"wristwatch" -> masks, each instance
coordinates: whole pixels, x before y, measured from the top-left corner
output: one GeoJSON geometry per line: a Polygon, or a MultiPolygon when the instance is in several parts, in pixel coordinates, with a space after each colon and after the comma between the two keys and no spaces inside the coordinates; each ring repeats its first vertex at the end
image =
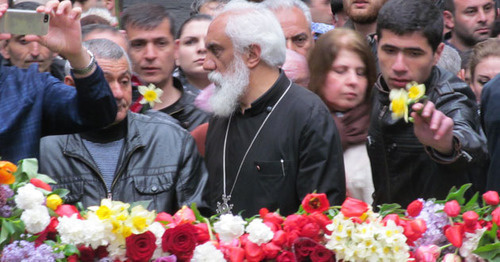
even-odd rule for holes
{"type": "Polygon", "coordinates": [[[71,71],[72,70],[74,74],[82,75],[86,75],[87,74],[93,70],[96,64],[96,62],[94,54],[87,49],[86,51],[90,56],[90,61],[88,65],[84,68],[79,69],[71,67],[71,71]]]}

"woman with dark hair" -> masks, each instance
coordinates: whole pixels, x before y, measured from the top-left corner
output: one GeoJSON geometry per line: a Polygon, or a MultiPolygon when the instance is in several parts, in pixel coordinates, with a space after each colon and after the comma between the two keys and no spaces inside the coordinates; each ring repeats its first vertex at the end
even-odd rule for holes
{"type": "Polygon", "coordinates": [[[182,82],[184,89],[191,92],[195,95],[210,84],[208,77],[209,72],[203,69],[203,65],[207,50],[206,52],[204,39],[208,31],[208,27],[212,19],[210,15],[198,14],[187,19],[181,26],[176,36],[175,44],[176,48],[175,62],[178,67],[174,75],[182,82]]]}
{"type": "Polygon", "coordinates": [[[339,131],[344,152],[344,159],[347,188],[348,195],[362,200],[368,203],[372,203],[373,184],[371,176],[371,168],[365,144],[369,122],[370,110],[370,90],[376,79],[376,69],[373,55],[365,38],[354,30],[346,29],[334,29],[321,36],[317,41],[308,59],[310,75],[309,89],[319,95],[330,110],[339,131]]]}

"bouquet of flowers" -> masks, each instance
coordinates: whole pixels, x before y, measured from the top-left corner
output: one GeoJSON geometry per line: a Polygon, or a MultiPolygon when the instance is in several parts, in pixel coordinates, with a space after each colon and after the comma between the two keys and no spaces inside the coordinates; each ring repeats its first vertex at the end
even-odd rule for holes
{"type": "Polygon", "coordinates": [[[367,203],[348,197],[341,206],[330,206],[325,194],[313,193],[306,195],[298,211],[286,217],[262,207],[258,215],[244,220],[240,215],[227,214],[208,218],[202,217],[194,205],[182,208],[173,215],[146,210],[141,203],[126,203],[103,199],[99,205],[84,209],[65,204],[63,200],[68,191],[63,189],[52,190],[50,184],[54,182],[48,176],[37,173],[36,159],[25,159],[17,167],[10,162],[0,161],[0,261],[155,261],[160,262],[173,261],[300,261],[462,261],[494,261],[500,259],[500,246],[498,226],[500,222],[500,200],[497,192],[491,191],[484,193],[480,202],[479,193],[466,202],[464,195],[470,184],[457,189],[453,187],[445,200],[415,200],[405,210],[396,204],[383,204],[377,213],[367,203]]]}

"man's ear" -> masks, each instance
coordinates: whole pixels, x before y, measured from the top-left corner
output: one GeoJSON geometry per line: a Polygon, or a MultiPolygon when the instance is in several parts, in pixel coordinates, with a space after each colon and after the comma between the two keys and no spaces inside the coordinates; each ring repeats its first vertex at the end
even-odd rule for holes
{"type": "Polygon", "coordinates": [[[446,11],[443,11],[444,24],[446,28],[453,29],[455,24],[454,19],[454,18],[453,14],[449,11],[445,10],[446,11]]]}
{"type": "Polygon", "coordinates": [[[246,64],[249,69],[253,69],[255,67],[260,63],[261,59],[261,48],[259,45],[253,44],[247,48],[246,56],[245,54],[246,60],[246,64]]]}
{"type": "Polygon", "coordinates": [[[72,77],[70,76],[65,76],[64,79],[64,83],[69,86],[75,86],[75,83],[72,77]]]}
{"type": "Polygon", "coordinates": [[[0,52],[5,59],[10,59],[10,56],[8,44],[8,40],[4,40],[0,43],[1,49],[0,47],[0,52]]]}
{"type": "Polygon", "coordinates": [[[434,54],[434,58],[433,65],[436,65],[440,58],[445,45],[442,41],[438,46],[434,54]]]}

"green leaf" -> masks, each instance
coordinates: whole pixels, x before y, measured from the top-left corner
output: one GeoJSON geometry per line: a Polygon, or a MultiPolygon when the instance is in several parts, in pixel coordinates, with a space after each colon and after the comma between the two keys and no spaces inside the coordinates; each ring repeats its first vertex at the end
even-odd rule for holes
{"type": "Polygon", "coordinates": [[[44,174],[38,174],[37,173],[36,178],[39,179],[44,182],[50,184],[57,184],[57,182],[50,177],[44,174]]]}
{"type": "Polygon", "coordinates": [[[485,259],[489,261],[500,261],[500,242],[497,242],[497,243],[481,246],[472,252],[474,253],[485,259]]]}
{"type": "Polygon", "coordinates": [[[447,202],[451,200],[455,200],[461,205],[463,205],[465,202],[464,193],[470,188],[472,184],[470,183],[469,183],[461,186],[458,190],[454,187],[451,188],[445,202],[447,202]]]}
{"type": "Polygon", "coordinates": [[[6,231],[5,230],[10,234],[16,233],[15,232],[15,230],[14,225],[10,222],[6,220],[3,220],[2,223],[2,231],[6,231]]]}
{"type": "Polygon", "coordinates": [[[64,255],[66,256],[70,256],[74,254],[80,255],[80,253],[77,247],[73,245],[69,244],[67,244],[67,246],[66,244],[64,248],[63,252],[64,250],[64,255]]]}
{"type": "Polygon", "coordinates": [[[197,221],[201,221],[199,222],[205,221],[205,218],[203,217],[199,211],[195,202],[191,203],[191,209],[193,212],[197,221]]]}
{"type": "Polygon", "coordinates": [[[467,203],[464,207],[467,210],[472,210],[479,207],[477,201],[479,196],[479,192],[476,192],[474,195],[467,203]]]}
{"type": "Polygon", "coordinates": [[[0,247],[9,239],[10,235],[9,231],[7,230],[5,230],[5,225],[6,221],[4,219],[2,222],[2,230],[0,232],[0,247]]]}
{"type": "Polygon", "coordinates": [[[392,204],[383,204],[378,206],[379,208],[379,214],[383,217],[384,217],[389,214],[396,213],[394,214],[399,214],[403,213],[404,215],[404,211],[399,204],[394,203],[392,204]]]}
{"type": "Polygon", "coordinates": [[[63,198],[69,194],[71,192],[68,189],[60,188],[53,190],[53,193],[58,195],[62,198],[63,198]]]}
{"type": "Polygon", "coordinates": [[[37,177],[38,173],[38,163],[36,158],[27,158],[29,159],[24,159],[19,161],[18,168],[16,172],[17,173],[21,174],[23,173],[27,175],[29,181],[29,179],[37,177]]]}

